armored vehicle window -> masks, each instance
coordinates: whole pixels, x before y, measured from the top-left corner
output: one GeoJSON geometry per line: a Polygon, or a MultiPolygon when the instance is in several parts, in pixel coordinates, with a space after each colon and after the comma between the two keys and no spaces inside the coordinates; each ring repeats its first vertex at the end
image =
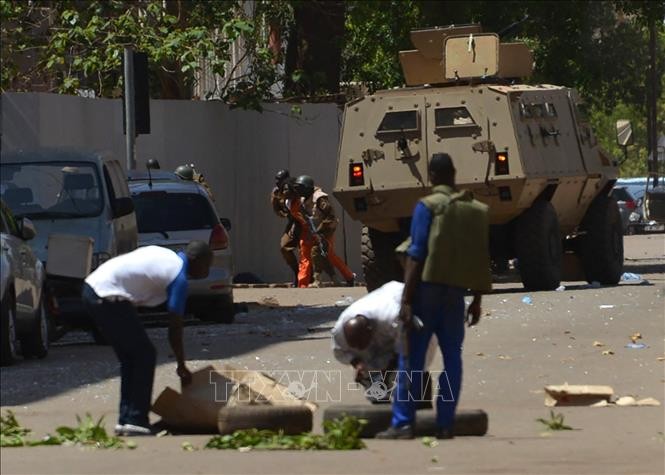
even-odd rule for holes
{"type": "Polygon", "coordinates": [[[447,127],[475,126],[476,124],[466,107],[454,107],[452,108],[445,108],[435,109],[435,128],[447,127]]]}
{"type": "Polygon", "coordinates": [[[382,121],[377,131],[379,133],[401,132],[406,131],[419,131],[418,111],[411,111],[387,112],[384,116],[382,121]]]}
{"type": "Polygon", "coordinates": [[[587,108],[585,104],[583,103],[576,103],[575,106],[575,114],[577,119],[579,123],[587,123],[589,122],[587,112],[587,108]]]}
{"type": "Polygon", "coordinates": [[[557,112],[555,107],[554,104],[550,103],[545,103],[545,108],[546,116],[550,118],[556,118],[557,116],[557,112]]]}
{"type": "Polygon", "coordinates": [[[546,117],[545,106],[544,104],[539,104],[533,103],[531,104],[530,105],[531,113],[534,118],[537,118],[546,117]]]}
{"type": "Polygon", "coordinates": [[[520,106],[520,114],[523,119],[527,119],[532,117],[531,107],[527,104],[521,103],[520,106]]]}

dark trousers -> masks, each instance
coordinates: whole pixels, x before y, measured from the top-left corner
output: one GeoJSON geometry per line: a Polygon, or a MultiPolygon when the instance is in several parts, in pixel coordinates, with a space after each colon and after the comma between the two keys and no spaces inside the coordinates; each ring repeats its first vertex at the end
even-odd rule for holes
{"type": "Polygon", "coordinates": [[[415,296],[413,311],[424,322],[424,328],[419,331],[412,331],[409,340],[409,362],[400,354],[397,381],[397,387],[393,397],[393,410],[392,425],[396,427],[414,423],[416,404],[422,397],[420,393],[423,387],[422,377],[425,357],[432,335],[436,334],[443,358],[445,372],[440,374],[438,387],[439,391],[436,398],[437,424],[440,428],[451,429],[454,423],[455,412],[460,393],[462,378],[462,346],[465,330],[464,312],[465,308],[464,293],[461,289],[436,284],[420,283],[415,296]]]}
{"type": "Polygon", "coordinates": [[[148,415],[151,405],[152,390],[156,363],[156,351],[145,330],[133,305],[127,301],[111,301],[100,298],[89,285],[84,284],[82,295],[83,301],[99,332],[110,344],[120,362],[121,372],[121,387],[119,417],[118,423],[139,425],[144,427],[149,425],[148,415]]]}

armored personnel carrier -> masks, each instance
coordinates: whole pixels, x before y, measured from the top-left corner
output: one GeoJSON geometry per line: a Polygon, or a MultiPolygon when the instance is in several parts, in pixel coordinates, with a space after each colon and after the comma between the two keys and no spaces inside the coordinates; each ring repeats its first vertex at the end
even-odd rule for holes
{"type": "Polygon", "coordinates": [[[494,271],[504,271],[513,258],[526,289],[543,290],[558,288],[561,280],[585,279],[606,284],[617,284],[623,268],[623,236],[617,203],[608,196],[617,177],[617,162],[601,150],[584,111],[582,100],[574,89],[548,84],[526,85],[522,81],[532,73],[533,55],[524,43],[501,43],[497,33],[484,33],[478,24],[413,30],[410,37],[416,49],[399,52],[407,87],[379,91],[350,102],[345,107],[334,194],[349,215],[364,224],[361,239],[363,269],[369,290],[402,275],[393,250],[409,233],[411,215],[417,200],[430,192],[428,164],[433,153],[444,152],[450,154],[457,170],[457,187],[471,190],[477,199],[489,205],[491,225],[490,242],[494,271]]]}

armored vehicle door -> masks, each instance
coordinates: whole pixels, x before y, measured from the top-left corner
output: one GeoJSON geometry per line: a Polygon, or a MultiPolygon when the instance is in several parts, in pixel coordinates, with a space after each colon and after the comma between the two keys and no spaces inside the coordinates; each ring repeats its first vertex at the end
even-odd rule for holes
{"type": "Polygon", "coordinates": [[[365,165],[370,187],[375,191],[421,187],[427,186],[428,182],[427,169],[428,165],[426,141],[424,136],[425,124],[425,101],[423,96],[393,97],[386,95],[363,101],[359,106],[367,109],[358,113],[352,109],[346,112],[345,134],[358,134],[356,146],[360,145],[362,160],[365,165]]]}
{"type": "Polygon", "coordinates": [[[519,102],[513,103],[516,108],[516,128],[521,140],[521,153],[523,157],[523,166],[526,173],[531,176],[546,176],[550,178],[560,177],[581,176],[585,174],[585,169],[582,156],[577,143],[577,134],[565,91],[558,89],[550,91],[545,90],[522,93],[519,102]]]}
{"type": "Polygon", "coordinates": [[[599,154],[598,147],[598,141],[594,134],[587,114],[585,105],[575,90],[571,89],[568,93],[570,107],[573,112],[573,121],[577,132],[576,136],[580,152],[582,155],[585,169],[588,174],[594,174],[601,173],[603,165],[608,167],[609,163],[602,163],[606,159],[599,154]]]}

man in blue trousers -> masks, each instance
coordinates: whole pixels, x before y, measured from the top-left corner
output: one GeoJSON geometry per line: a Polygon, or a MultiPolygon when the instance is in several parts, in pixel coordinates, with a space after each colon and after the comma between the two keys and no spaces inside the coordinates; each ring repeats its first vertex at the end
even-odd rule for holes
{"type": "Polygon", "coordinates": [[[414,435],[416,401],[421,399],[423,367],[426,353],[431,336],[436,333],[443,357],[445,372],[440,375],[436,400],[438,437],[445,440],[454,436],[454,418],[462,382],[462,360],[461,356],[465,321],[470,326],[477,324],[481,313],[481,294],[491,290],[491,281],[489,251],[489,219],[487,206],[475,200],[469,191],[455,190],[455,170],[451,157],[447,154],[439,153],[432,156],[429,167],[432,193],[418,202],[413,213],[410,242],[405,267],[405,286],[401,301],[400,318],[408,333],[408,348],[401,348],[396,391],[393,395],[393,414],[391,427],[375,436],[382,439],[412,439],[414,435]],[[474,297],[465,316],[464,295],[469,289],[474,297]],[[424,325],[418,330],[413,329],[414,316],[418,316],[424,325]]]}

